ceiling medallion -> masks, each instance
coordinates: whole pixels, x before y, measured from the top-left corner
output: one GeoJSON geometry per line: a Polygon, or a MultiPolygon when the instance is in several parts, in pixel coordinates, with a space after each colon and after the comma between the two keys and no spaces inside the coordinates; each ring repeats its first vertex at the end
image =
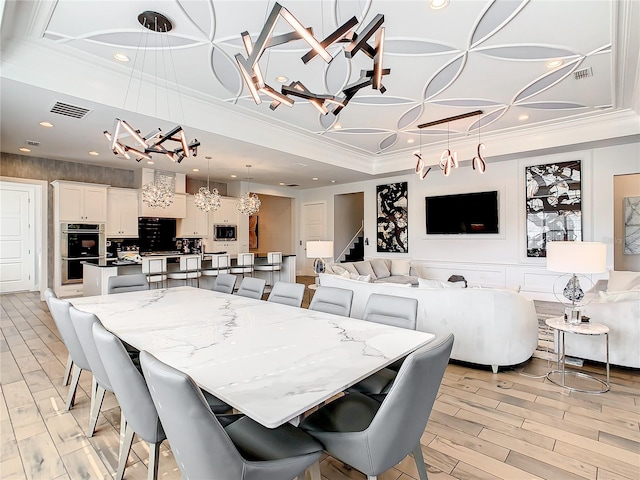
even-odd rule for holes
{"type": "MultiPolygon", "coordinates": [[[[111,149],[115,155],[120,155],[127,159],[131,159],[132,154],[139,163],[142,159],[151,160],[151,153],[165,154],[173,162],[180,163],[186,157],[197,155],[197,148],[201,143],[195,140],[189,143],[181,126],[176,126],[164,135],[159,127],[143,137],[140,130],[136,130],[124,120],[116,118],[113,127],[113,134],[105,130],[104,135],[109,140],[111,149]],[[130,135],[134,142],[134,146],[127,145],[121,139],[130,135]],[[174,142],[178,144],[175,148],[167,148],[168,142],[174,142]]],[[[164,15],[151,11],[144,11],[138,17],[139,23],[145,28],[157,33],[166,33],[172,29],[172,24],[164,15]]],[[[130,79],[125,96],[125,104],[135,65],[133,65],[130,79]]],[[[175,79],[175,68],[171,54],[170,57],[175,79]]],[[[167,49],[171,49],[167,37],[167,49]]],[[[144,70],[144,59],[142,67],[144,70]]],[[[140,81],[142,85],[142,74],[140,81]]]]}
{"type": "MultiPolygon", "coordinates": [[[[241,195],[237,204],[237,210],[241,213],[248,216],[254,214],[258,212],[261,205],[261,202],[257,194],[248,191],[241,195]]],[[[252,165],[246,165],[248,172],[252,165]]],[[[248,174],[247,181],[251,179],[248,174]]]]}
{"type": "Polygon", "coordinates": [[[207,187],[200,187],[198,191],[194,196],[194,202],[196,207],[203,212],[215,211],[219,209],[221,205],[221,197],[217,188],[210,190],[209,185],[209,169],[210,157],[207,157],[208,163],[207,187]]]}
{"type": "Polygon", "coordinates": [[[254,45],[248,31],[241,34],[247,57],[236,53],[235,58],[242,77],[256,104],[261,104],[260,92],[273,99],[269,107],[274,111],[281,103],[291,107],[296,102],[292,97],[306,99],[321,113],[325,115],[330,112],[336,115],[344,108],[360,89],[370,86],[384,94],[386,90],[382,83],[382,77],[390,73],[390,69],[383,69],[382,62],[384,47],[384,28],[380,27],[384,21],[384,15],[378,13],[359,35],[354,30],[358,22],[355,16],[349,20],[324,39],[320,41],[313,36],[313,31],[311,27],[306,28],[285,8],[276,2],[254,45]],[[373,70],[362,70],[360,78],[343,89],[341,96],[320,94],[309,91],[301,82],[295,81],[281,87],[280,92],[267,85],[258,62],[267,48],[300,39],[304,40],[312,49],[300,58],[305,65],[318,54],[326,63],[330,63],[333,58],[326,48],[335,43],[349,43],[344,49],[345,56],[350,59],[361,50],[373,60],[373,70]],[[280,16],[295,30],[287,34],[272,36],[275,25],[280,16]],[[375,33],[375,48],[366,43],[375,33]]]}

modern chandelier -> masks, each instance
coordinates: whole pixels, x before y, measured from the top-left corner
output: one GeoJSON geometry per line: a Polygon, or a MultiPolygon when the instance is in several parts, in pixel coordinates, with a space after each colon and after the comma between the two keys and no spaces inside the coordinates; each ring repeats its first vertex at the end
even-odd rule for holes
{"type": "Polygon", "coordinates": [[[155,170],[154,173],[154,181],[150,183],[145,184],[142,189],[142,199],[149,207],[156,208],[168,208],[173,202],[175,191],[175,173],[171,172],[155,170]]]}
{"type": "Polygon", "coordinates": [[[236,54],[235,58],[242,77],[256,104],[262,104],[261,93],[271,98],[270,109],[275,110],[281,103],[291,107],[296,102],[292,97],[306,99],[323,115],[330,113],[337,115],[349,102],[360,89],[370,86],[383,94],[386,90],[382,83],[382,77],[390,73],[390,69],[383,69],[382,62],[384,47],[384,30],[381,26],[385,17],[380,13],[358,34],[354,30],[358,23],[357,18],[354,16],[321,41],[315,38],[311,27],[306,28],[285,8],[276,2],[254,44],[247,31],[240,33],[247,56],[236,54]],[[259,62],[266,49],[299,39],[305,41],[312,49],[300,58],[305,65],[316,56],[320,56],[328,64],[334,59],[326,49],[335,43],[348,43],[343,52],[347,58],[351,58],[361,51],[373,60],[373,70],[361,70],[360,79],[344,87],[340,96],[314,93],[308,90],[302,82],[294,81],[282,87],[280,93],[266,83],[259,62]],[[273,36],[274,28],[279,17],[283,18],[295,31],[286,34],[273,36]],[[375,33],[375,46],[369,45],[368,41],[375,33]]]}
{"type": "MultiPolygon", "coordinates": [[[[241,213],[248,216],[256,213],[260,210],[261,202],[257,194],[248,191],[241,195],[237,204],[237,210],[241,213]]],[[[248,180],[252,179],[249,176],[249,170],[251,167],[250,163],[249,165],[246,165],[248,174],[247,179],[248,180]]]]}
{"type": "Polygon", "coordinates": [[[221,205],[221,197],[217,188],[210,190],[210,186],[209,184],[210,180],[209,176],[210,172],[210,161],[211,157],[205,157],[207,160],[207,186],[200,187],[198,191],[194,196],[194,202],[196,207],[203,212],[215,211],[219,209],[221,205]]]}
{"type": "MultiPolygon", "coordinates": [[[[142,159],[151,160],[151,154],[156,153],[165,155],[174,162],[179,163],[186,157],[197,155],[197,148],[201,143],[195,140],[189,143],[182,127],[178,125],[166,133],[162,133],[160,127],[144,136],[124,120],[116,118],[113,127],[113,134],[106,130],[103,133],[110,143],[110,147],[115,155],[120,155],[127,159],[131,159],[132,154],[139,163],[142,159]],[[130,136],[134,146],[128,145],[122,138],[130,136]]],[[[144,28],[159,33],[168,33],[172,28],[172,24],[168,18],[159,13],[151,11],[144,11],[138,15],[138,21],[144,28]]],[[[132,79],[135,65],[135,60],[131,75],[132,79]]],[[[167,35],[167,49],[170,48],[167,35]]],[[[139,46],[136,55],[136,60],[139,52],[139,46]]],[[[125,104],[128,91],[125,95],[125,104]]],[[[173,66],[174,73],[175,77],[175,66],[173,66]]]]}

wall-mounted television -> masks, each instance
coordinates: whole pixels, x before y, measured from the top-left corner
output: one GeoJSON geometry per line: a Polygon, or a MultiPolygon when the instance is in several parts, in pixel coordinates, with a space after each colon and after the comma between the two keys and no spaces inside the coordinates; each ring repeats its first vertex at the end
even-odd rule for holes
{"type": "Polygon", "coordinates": [[[498,191],[492,191],[488,192],[480,192],[450,195],[446,195],[425,197],[426,217],[426,234],[499,234],[498,223],[499,218],[498,211],[498,191]]]}

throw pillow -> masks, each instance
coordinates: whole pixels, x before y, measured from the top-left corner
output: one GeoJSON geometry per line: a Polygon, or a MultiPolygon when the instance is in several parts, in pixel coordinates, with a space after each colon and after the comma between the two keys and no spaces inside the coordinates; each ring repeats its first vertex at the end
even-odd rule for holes
{"type": "Polygon", "coordinates": [[[411,259],[392,259],[391,262],[391,275],[395,276],[398,275],[409,275],[410,273],[411,259]]]}
{"type": "Polygon", "coordinates": [[[630,290],[636,286],[640,285],[640,272],[626,271],[609,271],[609,279],[607,287],[607,293],[612,292],[618,292],[630,290]]]}
{"type": "Polygon", "coordinates": [[[344,263],[340,265],[345,268],[345,270],[349,272],[349,273],[358,274],[358,272],[353,264],[354,263],[344,263]]]}
{"type": "Polygon", "coordinates": [[[460,282],[455,282],[455,283],[436,280],[425,279],[419,278],[418,281],[419,288],[465,288],[464,283],[460,282]]]}
{"type": "Polygon", "coordinates": [[[370,275],[371,278],[375,280],[377,278],[373,269],[370,262],[368,261],[363,261],[359,262],[354,262],[354,264],[353,264],[356,269],[358,274],[361,275],[370,275]]]}
{"type": "Polygon", "coordinates": [[[345,273],[345,272],[348,273],[346,269],[340,266],[336,265],[335,264],[332,268],[334,274],[341,275],[345,273]]]}
{"type": "Polygon", "coordinates": [[[374,272],[377,279],[386,278],[390,276],[391,274],[388,268],[385,260],[381,259],[370,259],[371,266],[374,272]]]}
{"type": "Polygon", "coordinates": [[[367,283],[371,283],[371,276],[369,275],[364,275],[352,274],[350,275],[351,279],[367,283]]]}
{"type": "Polygon", "coordinates": [[[343,269],[342,268],[343,272],[339,273],[339,276],[349,279],[351,279],[351,275],[358,275],[356,274],[350,274],[347,270],[343,269]]]}
{"type": "Polygon", "coordinates": [[[599,292],[601,302],[617,302],[633,300],[640,300],[640,290],[633,289],[635,290],[620,291],[616,292],[612,291],[613,292],[599,292]]]}

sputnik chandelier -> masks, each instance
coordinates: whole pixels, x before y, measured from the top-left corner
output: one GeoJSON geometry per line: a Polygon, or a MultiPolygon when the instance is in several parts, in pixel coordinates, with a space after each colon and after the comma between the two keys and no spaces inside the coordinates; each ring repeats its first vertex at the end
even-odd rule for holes
{"type": "MultiPolygon", "coordinates": [[[[124,120],[116,118],[113,127],[113,134],[105,130],[103,133],[110,143],[110,147],[114,154],[130,159],[132,154],[139,163],[142,159],[151,160],[151,153],[164,154],[174,162],[179,163],[186,157],[197,155],[197,148],[200,144],[198,140],[188,143],[185,133],[181,126],[176,126],[164,135],[159,127],[144,136],[124,120]],[[128,145],[122,141],[123,137],[131,136],[135,146],[128,145]],[[166,148],[171,141],[178,144],[175,148],[166,148]]],[[[167,33],[173,28],[169,19],[160,13],[149,11],[145,11],[138,15],[138,22],[146,29],[159,33],[167,33]]],[[[125,97],[125,104],[128,93],[128,88],[125,97]]],[[[171,47],[167,44],[167,50],[171,47]]],[[[131,76],[133,77],[133,66],[131,76]]]]}
{"type": "Polygon", "coordinates": [[[215,211],[219,209],[221,205],[221,197],[217,188],[210,190],[209,185],[210,180],[209,173],[211,156],[204,157],[208,160],[207,177],[207,186],[200,187],[198,191],[194,196],[194,202],[196,207],[203,212],[215,211]]]}
{"type": "Polygon", "coordinates": [[[150,183],[145,184],[142,189],[142,199],[149,207],[156,208],[168,208],[173,202],[175,191],[175,173],[171,172],[155,170],[154,173],[154,181],[150,183]]]}
{"type": "MultiPolygon", "coordinates": [[[[449,145],[449,122],[483,114],[482,109],[471,112],[418,125],[418,128],[421,129],[441,124],[447,123],[447,147],[441,154],[439,165],[445,177],[450,175],[452,168],[459,168],[459,163],[456,151],[451,151],[449,145]]],[[[486,171],[486,163],[480,151],[485,149],[485,145],[480,142],[480,122],[478,122],[478,145],[476,150],[477,155],[471,160],[472,168],[482,174],[486,171]]],[[[422,139],[420,133],[420,150],[413,153],[418,159],[415,169],[415,173],[423,180],[432,168],[427,166],[422,156],[422,139]]]]}
{"type": "MultiPolygon", "coordinates": [[[[254,214],[258,212],[261,205],[261,202],[257,194],[248,191],[241,195],[237,204],[237,210],[241,213],[248,216],[254,214]]],[[[251,165],[246,165],[248,174],[247,175],[247,180],[252,180],[249,176],[249,170],[251,167],[251,165]]]]}
{"type": "Polygon", "coordinates": [[[256,104],[262,104],[261,93],[273,99],[269,107],[274,111],[281,103],[291,107],[296,102],[292,97],[306,99],[321,113],[325,115],[330,112],[336,115],[343,109],[360,89],[370,86],[384,94],[386,90],[382,83],[382,77],[390,73],[390,69],[383,69],[382,62],[384,47],[384,30],[381,26],[385,17],[381,14],[376,15],[361,33],[355,33],[354,29],[358,24],[357,17],[353,17],[324,39],[320,41],[314,37],[312,27],[306,28],[285,8],[276,2],[255,43],[255,45],[247,31],[241,33],[247,59],[241,54],[236,54],[235,58],[244,81],[256,104]],[[298,39],[304,40],[312,49],[300,58],[305,65],[316,56],[321,56],[326,63],[330,63],[333,58],[326,48],[335,43],[349,43],[344,49],[345,56],[350,59],[361,50],[373,60],[373,70],[362,70],[359,80],[344,87],[340,96],[320,94],[309,91],[300,81],[294,81],[282,87],[280,93],[266,83],[258,62],[267,48],[283,44],[298,39]],[[280,16],[295,30],[284,35],[272,36],[277,21],[280,16]],[[375,33],[375,47],[369,46],[368,41],[375,33]]]}

